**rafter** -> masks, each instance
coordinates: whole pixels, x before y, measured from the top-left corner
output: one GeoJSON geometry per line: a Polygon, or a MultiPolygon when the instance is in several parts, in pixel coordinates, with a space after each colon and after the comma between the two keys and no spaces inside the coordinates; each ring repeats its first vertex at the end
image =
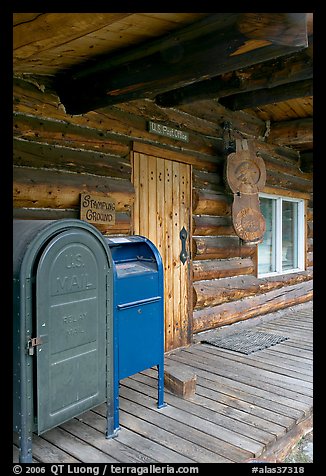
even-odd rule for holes
{"type": "Polygon", "coordinates": [[[313,95],[313,82],[311,78],[310,80],[298,81],[294,83],[288,83],[284,85],[252,91],[240,94],[236,94],[220,99],[219,102],[224,106],[234,111],[257,107],[263,105],[275,103],[297,98],[311,96],[313,95]]]}
{"type": "Polygon", "coordinates": [[[55,86],[68,114],[79,114],[94,109],[143,97],[153,97],[158,94],[179,87],[290,53],[307,47],[307,34],[306,13],[219,13],[208,17],[168,36],[114,57],[100,58],[94,63],[85,64],[57,76],[55,86]]]}
{"type": "Polygon", "coordinates": [[[305,49],[301,51],[275,59],[270,60],[229,73],[224,74],[183,87],[176,89],[157,95],[155,99],[157,104],[163,107],[171,107],[189,103],[204,99],[215,99],[229,96],[235,94],[275,87],[285,84],[310,79],[313,77],[313,37],[309,37],[309,46],[305,49]]]}

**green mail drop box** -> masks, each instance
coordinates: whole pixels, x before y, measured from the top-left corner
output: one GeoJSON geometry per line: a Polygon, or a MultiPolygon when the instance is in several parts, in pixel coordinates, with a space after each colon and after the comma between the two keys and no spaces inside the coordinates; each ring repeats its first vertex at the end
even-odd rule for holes
{"type": "Polygon", "coordinates": [[[40,434],[102,403],[107,401],[107,438],[115,435],[113,418],[114,392],[113,357],[112,284],[112,261],[109,249],[98,229],[78,219],[53,221],[41,220],[34,221],[14,220],[14,262],[13,273],[14,310],[13,331],[14,336],[13,361],[14,410],[13,419],[14,431],[18,432],[20,441],[20,462],[32,462],[32,432],[40,434]]]}

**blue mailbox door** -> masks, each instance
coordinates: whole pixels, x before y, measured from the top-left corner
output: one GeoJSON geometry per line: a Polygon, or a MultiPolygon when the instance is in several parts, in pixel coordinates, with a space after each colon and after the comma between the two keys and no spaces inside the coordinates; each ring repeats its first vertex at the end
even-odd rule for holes
{"type": "MultiPolygon", "coordinates": [[[[144,237],[138,236],[131,236],[127,238],[117,237],[105,238],[111,251],[113,263],[113,307],[115,335],[116,354],[118,358],[115,364],[118,378],[115,382],[116,386],[115,394],[118,395],[118,381],[148,368],[157,366],[158,372],[158,408],[165,406],[164,399],[164,280],[162,260],[158,250],[151,241],[144,237]]],[[[116,407],[115,420],[115,426],[118,426],[118,412],[116,407]]]]}

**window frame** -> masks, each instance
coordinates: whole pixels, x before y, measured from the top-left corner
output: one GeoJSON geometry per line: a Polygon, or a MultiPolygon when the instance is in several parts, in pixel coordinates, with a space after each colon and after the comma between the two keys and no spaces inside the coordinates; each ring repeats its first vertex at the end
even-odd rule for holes
{"type": "Polygon", "coordinates": [[[259,193],[259,198],[265,198],[275,200],[275,213],[273,219],[275,219],[275,225],[273,222],[273,234],[275,237],[273,244],[275,249],[273,252],[273,263],[275,259],[275,271],[267,272],[265,273],[259,272],[259,255],[258,250],[259,244],[257,247],[257,274],[258,278],[262,278],[282,275],[305,271],[305,200],[303,199],[290,197],[277,194],[263,193],[259,193]],[[283,270],[282,266],[282,206],[283,201],[298,203],[297,204],[297,262],[298,266],[294,268],[283,270]]]}

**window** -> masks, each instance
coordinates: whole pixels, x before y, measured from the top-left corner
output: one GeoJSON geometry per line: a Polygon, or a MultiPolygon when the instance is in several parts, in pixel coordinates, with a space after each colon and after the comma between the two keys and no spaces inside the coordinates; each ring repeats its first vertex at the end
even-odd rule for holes
{"type": "Polygon", "coordinates": [[[281,274],[303,270],[304,268],[304,200],[264,194],[260,194],[260,204],[261,210],[266,222],[266,230],[264,235],[263,242],[258,245],[258,276],[263,276],[281,274]]]}

